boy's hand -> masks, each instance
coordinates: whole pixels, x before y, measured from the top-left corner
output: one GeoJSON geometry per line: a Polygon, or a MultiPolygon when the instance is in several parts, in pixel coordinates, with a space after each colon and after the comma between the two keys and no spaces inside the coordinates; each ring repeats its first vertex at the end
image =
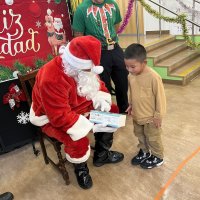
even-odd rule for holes
{"type": "Polygon", "coordinates": [[[132,113],[132,105],[128,105],[130,106],[126,109],[125,113],[126,111],[128,115],[131,115],[132,113]]]}
{"type": "Polygon", "coordinates": [[[162,119],[158,118],[153,118],[153,124],[154,124],[156,128],[160,128],[162,124],[162,119]]]}

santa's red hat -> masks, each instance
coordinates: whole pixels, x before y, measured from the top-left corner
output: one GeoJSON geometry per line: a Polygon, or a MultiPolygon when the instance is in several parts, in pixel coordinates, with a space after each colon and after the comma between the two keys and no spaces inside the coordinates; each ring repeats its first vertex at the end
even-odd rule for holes
{"type": "Polygon", "coordinates": [[[61,19],[65,16],[62,14],[56,14],[54,17],[54,21],[55,19],[58,20],[56,19],[63,20],[61,19]]]}
{"type": "Polygon", "coordinates": [[[59,51],[69,64],[73,67],[78,69],[83,70],[91,69],[94,73],[99,74],[103,72],[103,67],[99,66],[100,62],[101,52],[101,44],[99,40],[92,36],[79,36],[70,41],[66,47],[61,47],[59,51]]]}

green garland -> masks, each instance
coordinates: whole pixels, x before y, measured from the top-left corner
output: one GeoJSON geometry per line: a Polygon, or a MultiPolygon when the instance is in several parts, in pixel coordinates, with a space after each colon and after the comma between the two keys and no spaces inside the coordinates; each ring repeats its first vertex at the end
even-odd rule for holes
{"type": "Polygon", "coordinates": [[[0,65],[0,82],[6,80],[14,78],[13,77],[13,71],[9,68],[2,65],[0,65]]]}
{"type": "Polygon", "coordinates": [[[155,18],[164,20],[164,21],[172,23],[177,23],[182,25],[183,35],[183,36],[186,41],[187,45],[191,47],[192,48],[198,48],[200,47],[200,43],[196,43],[192,41],[190,37],[188,35],[188,30],[186,24],[186,17],[188,17],[184,14],[178,15],[178,16],[174,18],[170,17],[167,17],[162,15],[158,12],[156,10],[152,9],[150,5],[146,4],[144,0],[138,0],[148,13],[154,16],[155,18]]]}
{"type": "Polygon", "coordinates": [[[39,69],[40,68],[46,63],[53,59],[53,56],[50,54],[48,55],[46,60],[44,60],[40,58],[36,58],[34,62],[34,67],[27,66],[23,64],[19,61],[18,60],[14,62],[13,66],[14,67],[10,68],[7,66],[0,65],[0,82],[4,81],[15,78],[13,77],[13,73],[14,71],[18,71],[22,74],[24,75],[33,70],[39,69]]]}
{"type": "Polygon", "coordinates": [[[31,69],[29,66],[26,66],[18,61],[16,61],[13,66],[14,66],[14,70],[15,69],[21,73],[23,75],[29,72],[31,69]]]}

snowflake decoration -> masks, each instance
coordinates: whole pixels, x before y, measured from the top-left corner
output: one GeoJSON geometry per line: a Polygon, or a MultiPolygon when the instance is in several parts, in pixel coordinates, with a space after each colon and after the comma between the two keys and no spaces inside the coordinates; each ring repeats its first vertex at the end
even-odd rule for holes
{"type": "Polygon", "coordinates": [[[40,28],[41,26],[41,22],[38,20],[36,23],[37,28],[40,28]]]}
{"type": "Polygon", "coordinates": [[[48,5],[51,1],[52,0],[47,0],[48,5]]]}
{"type": "Polygon", "coordinates": [[[26,124],[30,121],[29,118],[29,113],[28,113],[21,111],[17,116],[17,120],[19,124],[26,124]]]}

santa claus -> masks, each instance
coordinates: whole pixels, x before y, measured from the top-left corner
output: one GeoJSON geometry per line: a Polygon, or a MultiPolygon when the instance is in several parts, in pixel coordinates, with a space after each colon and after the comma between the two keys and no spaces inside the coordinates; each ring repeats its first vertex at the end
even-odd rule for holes
{"type": "Polygon", "coordinates": [[[55,35],[57,40],[65,42],[64,40],[65,32],[63,26],[62,20],[60,16],[58,15],[57,14],[54,18],[53,26],[54,26],[55,31],[55,35]]]}
{"type": "Polygon", "coordinates": [[[93,165],[99,167],[107,163],[116,163],[122,161],[125,155],[116,151],[111,151],[109,150],[113,142],[113,133],[116,129],[103,125],[90,123],[86,115],[93,109],[109,112],[118,112],[117,106],[111,103],[111,96],[104,84],[97,75],[103,71],[103,67],[99,66],[100,60],[101,45],[99,40],[91,36],[82,36],[74,39],[65,47],[61,47],[61,56],[56,57],[40,69],[36,78],[36,82],[33,91],[32,98],[33,102],[30,113],[30,120],[34,125],[41,126],[44,133],[51,137],[55,138],[63,143],[65,147],[64,150],[68,161],[74,164],[76,177],[80,187],[87,189],[92,186],[92,181],[86,161],[87,161],[90,155],[90,145],[87,137],[88,133],[93,131],[95,138],[95,148],[93,160],[93,165]]]}

